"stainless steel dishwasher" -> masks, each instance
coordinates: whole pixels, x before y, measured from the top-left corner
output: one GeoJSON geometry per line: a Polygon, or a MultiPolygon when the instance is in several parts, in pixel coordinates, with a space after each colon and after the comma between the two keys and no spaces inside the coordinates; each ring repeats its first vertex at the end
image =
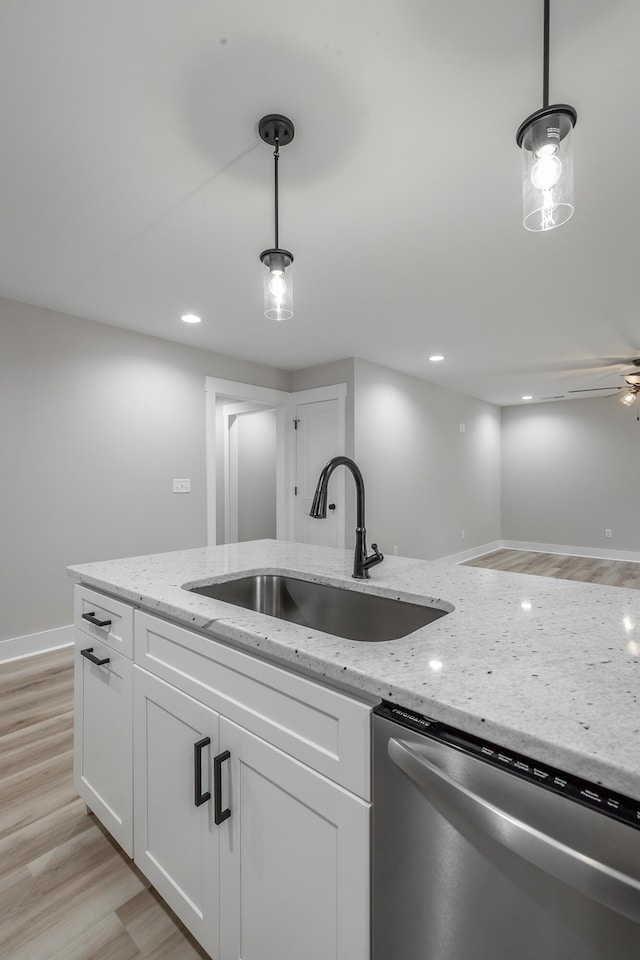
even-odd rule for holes
{"type": "Polygon", "coordinates": [[[394,705],[385,702],[374,710],[373,920],[373,958],[379,960],[640,960],[640,804],[612,791],[394,705]]]}

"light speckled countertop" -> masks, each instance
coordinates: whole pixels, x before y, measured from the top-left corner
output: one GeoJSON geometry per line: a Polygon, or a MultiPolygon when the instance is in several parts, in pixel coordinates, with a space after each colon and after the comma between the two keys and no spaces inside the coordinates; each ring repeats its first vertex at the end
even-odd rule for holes
{"type": "Polygon", "coordinates": [[[364,583],[351,579],[352,551],[265,540],[72,566],[68,573],[91,587],[101,589],[150,611],[289,664],[397,703],[640,800],[640,591],[396,557],[386,558],[364,583]],[[395,597],[441,599],[455,606],[452,613],[401,639],[374,643],[355,643],[185,591],[182,586],[252,572],[280,572],[395,597]]]}

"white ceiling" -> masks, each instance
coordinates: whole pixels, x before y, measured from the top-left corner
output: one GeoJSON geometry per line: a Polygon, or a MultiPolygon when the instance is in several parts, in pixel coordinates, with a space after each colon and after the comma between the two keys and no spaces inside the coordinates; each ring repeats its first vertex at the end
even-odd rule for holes
{"type": "Polygon", "coordinates": [[[576,213],[569,223],[548,234],[529,234],[521,227],[520,156],[514,133],[524,117],[541,106],[541,0],[322,0],[55,0],[4,0],[0,6],[0,170],[0,295],[290,370],[355,355],[502,405],[564,393],[571,389],[621,383],[619,368],[603,366],[610,359],[640,356],[638,237],[640,130],[638,121],[640,6],[636,0],[552,0],[551,101],[572,103],[579,113],[574,138],[576,213]],[[279,326],[263,318],[260,251],[273,243],[272,150],[257,137],[257,120],[270,111],[288,114],[297,126],[295,140],[281,152],[281,244],[295,253],[294,319],[279,326]],[[178,316],[187,310],[203,316],[200,327],[182,325],[178,316]],[[433,352],[447,356],[438,366],[427,362],[433,352]]]}

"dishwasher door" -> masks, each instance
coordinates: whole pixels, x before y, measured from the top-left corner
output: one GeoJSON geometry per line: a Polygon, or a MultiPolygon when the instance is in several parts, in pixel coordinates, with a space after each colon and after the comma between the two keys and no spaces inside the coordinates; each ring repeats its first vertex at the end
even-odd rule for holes
{"type": "Polygon", "coordinates": [[[640,830],[490,765],[464,751],[374,715],[373,896],[373,960],[633,960],[640,957],[640,830]]]}

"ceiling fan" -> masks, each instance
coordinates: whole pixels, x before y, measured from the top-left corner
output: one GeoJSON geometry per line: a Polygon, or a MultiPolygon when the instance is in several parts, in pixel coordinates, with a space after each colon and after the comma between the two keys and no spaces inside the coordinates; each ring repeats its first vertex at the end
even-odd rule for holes
{"type": "MultiPolygon", "coordinates": [[[[640,394],[640,357],[630,359],[622,358],[613,359],[603,362],[604,367],[632,367],[632,369],[621,373],[625,384],[586,388],[576,388],[567,390],[566,394],[540,398],[546,400],[564,399],[568,395],[583,394],[597,392],[608,392],[610,396],[617,395],[619,391],[624,390],[624,395],[619,399],[626,405],[631,405],[640,394]]],[[[610,371],[604,376],[611,376],[610,371]]]]}
{"type": "Polygon", "coordinates": [[[616,393],[620,390],[626,390],[625,395],[621,398],[622,402],[629,406],[634,402],[640,390],[640,357],[635,357],[630,360],[617,360],[612,362],[607,366],[629,366],[633,368],[620,374],[625,383],[617,385],[610,385],[607,387],[587,387],[580,389],[568,390],[567,393],[596,393],[602,390],[606,390],[610,393],[616,393]]]}
{"type": "Polygon", "coordinates": [[[637,399],[640,392],[640,357],[623,362],[624,365],[630,365],[633,369],[626,372],[620,373],[626,385],[620,385],[569,390],[568,393],[573,394],[603,391],[608,391],[612,395],[621,390],[626,390],[620,400],[625,406],[631,406],[637,399]]]}

